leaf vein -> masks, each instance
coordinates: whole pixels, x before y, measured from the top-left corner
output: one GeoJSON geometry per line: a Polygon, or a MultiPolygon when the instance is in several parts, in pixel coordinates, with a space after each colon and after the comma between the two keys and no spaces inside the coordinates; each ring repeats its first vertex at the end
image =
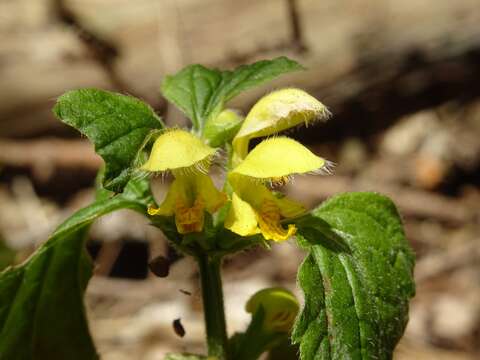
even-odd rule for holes
{"type": "Polygon", "coordinates": [[[364,349],[363,346],[364,335],[360,323],[360,309],[358,308],[358,304],[357,295],[353,281],[354,274],[350,271],[348,262],[349,260],[346,255],[340,254],[338,257],[343,268],[346,274],[349,286],[351,290],[354,308],[357,316],[358,332],[360,343],[360,350],[361,358],[364,359],[363,352],[364,349]]]}

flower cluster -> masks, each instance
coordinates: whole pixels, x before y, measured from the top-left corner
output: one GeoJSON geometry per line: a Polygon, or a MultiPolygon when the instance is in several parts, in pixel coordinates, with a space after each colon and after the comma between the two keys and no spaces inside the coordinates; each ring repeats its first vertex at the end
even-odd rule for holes
{"type": "Polygon", "coordinates": [[[291,199],[280,195],[272,190],[272,185],[285,184],[296,174],[325,173],[330,172],[330,163],[324,159],[317,156],[304,146],[291,138],[274,136],[280,132],[302,124],[306,125],[317,120],[328,118],[329,112],[323,104],[302,90],[289,88],[273,92],[265,96],[254,105],[243,121],[232,142],[229,163],[224,191],[217,190],[208,174],[213,160],[219,150],[209,146],[206,140],[182,129],[170,129],[161,134],[154,143],[148,160],[141,169],[151,172],[171,172],[175,179],[171,185],[165,199],[158,208],[150,207],[149,215],[174,216],[178,232],[182,234],[201,232],[204,226],[205,212],[213,214],[221,208],[225,207],[227,213],[224,223],[225,228],[241,236],[260,234],[267,240],[284,241],[295,234],[296,229],[294,224],[283,225],[281,221],[301,216],[306,210],[303,205],[291,199]],[[260,137],[267,138],[249,151],[250,140],[260,137]]]}

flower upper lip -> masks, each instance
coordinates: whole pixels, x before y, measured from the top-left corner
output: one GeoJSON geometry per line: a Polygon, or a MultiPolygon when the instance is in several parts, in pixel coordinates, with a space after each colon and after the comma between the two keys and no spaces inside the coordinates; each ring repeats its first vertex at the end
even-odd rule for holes
{"type": "Polygon", "coordinates": [[[234,163],[237,163],[247,155],[249,141],[254,138],[270,136],[301,124],[307,125],[312,122],[320,120],[327,120],[331,115],[326,106],[304,91],[299,89],[291,88],[287,88],[272,92],[259,100],[252,108],[247,115],[239,131],[233,140],[233,147],[235,151],[234,163]]]}
{"type": "Polygon", "coordinates": [[[180,169],[197,169],[204,172],[208,170],[211,158],[216,154],[216,149],[212,148],[207,145],[199,138],[187,131],[180,129],[172,129],[164,132],[158,137],[153,146],[149,159],[141,168],[141,169],[153,172],[176,171],[174,170],[183,171],[180,169]]]}
{"type": "Polygon", "coordinates": [[[295,174],[300,174],[316,172],[326,166],[327,162],[326,160],[317,156],[304,146],[298,142],[287,137],[274,137],[263,141],[255,147],[238,166],[231,171],[231,175],[241,175],[264,181],[269,181],[279,179],[284,180],[295,174]]]}

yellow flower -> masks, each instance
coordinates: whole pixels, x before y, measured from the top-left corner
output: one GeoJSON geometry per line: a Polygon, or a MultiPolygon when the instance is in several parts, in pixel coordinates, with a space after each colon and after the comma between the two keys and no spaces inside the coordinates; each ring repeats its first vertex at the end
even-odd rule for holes
{"type": "Polygon", "coordinates": [[[294,218],[303,214],[306,210],[302,205],[285,197],[279,197],[268,188],[267,184],[285,184],[295,174],[320,173],[329,172],[329,162],[317,156],[305,147],[296,141],[286,137],[274,137],[263,141],[255,147],[252,151],[248,152],[248,143],[251,138],[270,135],[274,133],[299,124],[299,119],[306,122],[328,112],[322,104],[301,90],[293,89],[284,89],[268,95],[261,99],[251,110],[237,135],[233,141],[234,149],[235,166],[227,177],[233,191],[231,197],[232,203],[225,222],[226,228],[242,236],[247,236],[261,233],[266,240],[283,241],[295,234],[297,228],[291,223],[285,229],[281,224],[282,219],[294,218]]]}
{"type": "Polygon", "coordinates": [[[149,158],[141,169],[152,172],[162,172],[171,171],[175,179],[169,189],[165,199],[158,209],[152,207],[147,210],[150,215],[175,216],[177,230],[182,234],[202,231],[204,222],[204,212],[215,213],[226,201],[226,196],[215,188],[211,179],[207,174],[211,160],[216,151],[202,142],[199,138],[184,130],[177,129],[166,132],[159,136],[154,144],[149,158]]]}
{"type": "Polygon", "coordinates": [[[249,300],[246,305],[246,311],[253,315],[262,305],[264,312],[263,328],[269,331],[282,332],[290,332],[299,309],[299,304],[296,298],[290,291],[279,287],[274,287],[261,290],[254,294],[249,300]]]}

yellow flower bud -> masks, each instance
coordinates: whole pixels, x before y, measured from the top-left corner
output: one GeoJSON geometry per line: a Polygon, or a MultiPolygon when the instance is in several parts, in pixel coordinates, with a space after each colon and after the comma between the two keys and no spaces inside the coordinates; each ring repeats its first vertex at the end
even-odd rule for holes
{"type": "Polygon", "coordinates": [[[203,136],[207,141],[210,146],[221,146],[226,142],[230,142],[236,133],[239,129],[244,117],[235,111],[231,109],[224,109],[217,117],[209,119],[205,125],[203,132],[203,136]]]}
{"type": "Polygon", "coordinates": [[[284,288],[276,287],[261,290],[254,294],[249,300],[246,305],[246,311],[249,313],[254,314],[262,307],[265,315],[263,325],[265,330],[276,332],[290,332],[299,309],[299,303],[293,294],[284,288]]]}

